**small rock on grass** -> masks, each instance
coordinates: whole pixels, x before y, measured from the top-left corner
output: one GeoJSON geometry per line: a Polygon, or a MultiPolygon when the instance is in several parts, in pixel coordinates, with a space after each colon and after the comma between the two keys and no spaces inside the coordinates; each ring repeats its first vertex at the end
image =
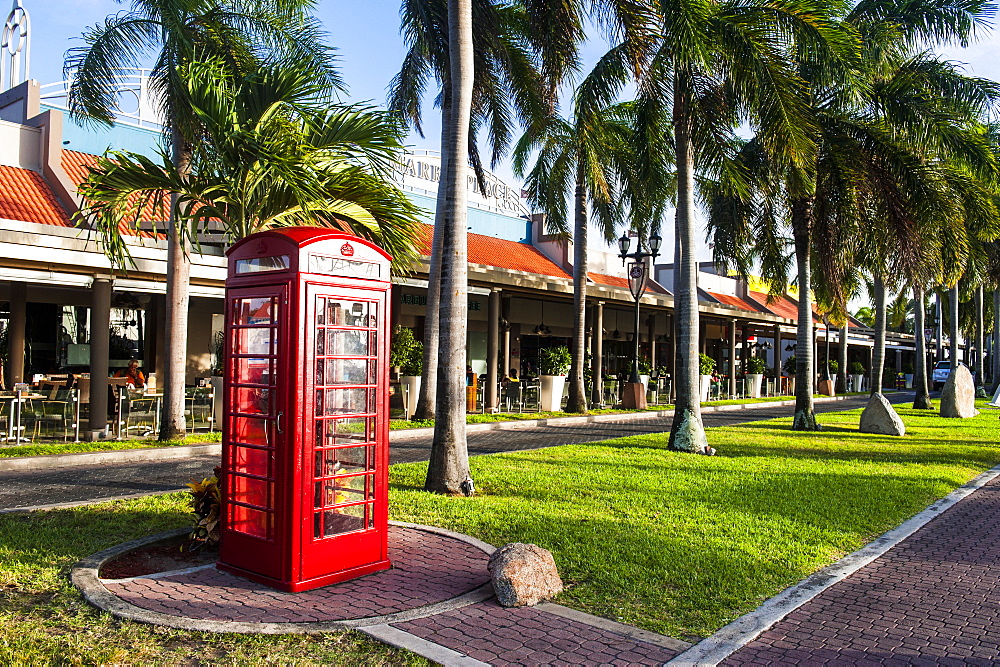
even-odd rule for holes
{"type": "Polygon", "coordinates": [[[895,436],[905,436],[905,424],[885,397],[880,393],[875,393],[871,397],[860,418],[859,432],[895,436]]]}
{"type": "Polygon", "coordinates": [[[551,552],[533,544],[509,543],[498,549],[490,557],[488,567],[498,602],[505,607],[530,606],[555,596],[563,590],[563,585],[559,575],[551,552]]]}
{"type": "Polygon", "coordinates": [[[975,407],[975,388],[973,379],[968,367],[958,362],[957,367],[952,370],[942,392],[940,402],[940,416],[952,418],[971,418],[980,414],[975,407]]]}

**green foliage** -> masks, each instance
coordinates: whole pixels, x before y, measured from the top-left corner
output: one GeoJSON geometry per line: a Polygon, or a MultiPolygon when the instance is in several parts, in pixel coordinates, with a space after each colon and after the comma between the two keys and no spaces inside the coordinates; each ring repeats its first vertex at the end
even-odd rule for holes
{"type": "Polygon", "coordinates": [[[415,339],[412,329],[397,325],[394,329],[392,343],[390,350],[390,366],[400,368],[400,374],[406,376],[421,376],[423,371],[423,344],[415,339]]]}
{"type": "Polygon", "coordinates": [[[715,359],[703,353],[699,355],[699,371],[701,375],[709,375],[713,374],[716,368],[716,363],[715,359]]]}
{"type": "Polygon", "coordinates": [[[765,360],[759,357],[753,356],[745,361],[745,372],[748,374],[763,374],[767,368],[765,360]]]}
{"type": "Polygon", "coordinates": [[[839,364],[838,360],[834,359],[829,359],[827,362],[830,374],[834,376],[838,373],[839,369],[839,364]]]}
{"type": "Polygon", "coordinates": [[[649,359],[641,356],[638,360],[638,365],[639,373],[646,375],[651,375],[652,371],[652,364],[649,359]]]}
{"type": "Polygon", "coordinates": [[[569,371],[571,364],[571,354],[568,348],[564,346],[542,349],[539,351],[538,364],[538,370],[541,375],[564,375],[569,371]]]}
{"type": "Polygon", "coordinates": [[[268,229],[299,225],[345,229],[393,254],[394,267],[404,267],[417,256],[419,208],[390,180],[403,147],[399,122],[388,114],[368,106],[339,104],[331,100],[334,92],[315,83],[312,73],[296,58],[264,63],[236,75],[224,59],[214,58],[187,63],[177,73],[201,131],[187,166],[177,167],[164,152],[156,159],[122,150],[103,156],[79,189],[85,203],[76,216],[95,224],[107,254],[119,265],[132,259],[119,234],[120,226],[139,227],[147,210],[171,211],[185,221],[184,231],[197,246],[197,232],[219,228],[232,240],[268,229]]]}
{"type": "Polygon", "coordinates": [[[784,361],[782,365],[782,370],[786,375],[790,377],[795,376],[796,372],[796,367],[797,363],[796,356],[793,354],[784,361]]]}
{"type": "Polygon", "coordinates": [[[191,541],[205,545],[214,545],[219,542],[220,530],[221,494],[219,484],[220,467],[215,467],[213,477],[205,478],[200,482],[193,480],[185,485],[190,488],[191,504],[191,510],[194,526],[190,535],[191,541]]]}
{"type": "Polygon", "coordinates": [[[849,363],[849,370],[850,374],[855,375],[863,375],[867,372],[865,368],[861,362],[856,361],[849,363]]]}

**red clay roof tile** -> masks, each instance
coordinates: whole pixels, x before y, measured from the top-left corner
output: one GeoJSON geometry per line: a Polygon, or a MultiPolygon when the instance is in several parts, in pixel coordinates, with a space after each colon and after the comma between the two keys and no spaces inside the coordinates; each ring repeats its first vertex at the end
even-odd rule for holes
{"type": "Polygon", "coordinates": [[[736,296],[710,292],[706,292],[707,294],[721,303],[727,305],[752,312],[766,312],[752,303],[744,300],[736,296]]]}
{"type": "Polygon", "coordinates": [[[10,166],[0,165],[0,218],[65,227],[74,227],[73,223],[42,176],[34,171],[10,166]]]}
{"type": "MultiPolygon", "coordinates": [[[[468,233],[468,260],[470,264],[480,264],[509,270],[520,271],[567,279],[572,277],[534,247],[528,244],[472,233],[468,233]]],[[[429,255],[433,236],[433,227],[429,225],[422,225],[420,242],[422,255],[429,255]]]]}

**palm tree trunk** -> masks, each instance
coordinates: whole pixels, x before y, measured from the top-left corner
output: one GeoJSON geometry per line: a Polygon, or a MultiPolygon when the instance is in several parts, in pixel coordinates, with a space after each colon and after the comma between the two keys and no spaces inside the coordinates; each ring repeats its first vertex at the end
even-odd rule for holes
{"type": "Polygon", "coordinates": [[[949,296],[950,301],[949,305],[950,315],[950,335],[951,365],[952,370],[956,369],[959,361],[959,342],[960,338],[959,313],[959,286],[957,282],[951,290],[949,296]]]}
{"type": "Polygon", "coordinates": [[[994,392],[1000,384],[1000,289],[993,290],[993,306],[992,361],[992,380],[994,387],[994,392]]]}
{"type": "Polygon", "coordinates": [[[448,0],[449,59],[452,106],[448,131],[450,136],[442,179],[447,188],[441,259],[440,341],[434,433],[425,489],[436,493],[473,495],[467,451],[465,400],[465,368],[467,341],[467,190],[468,138],[471,109],[473,76],[472,25],[471,0],[448,0]]]}
{"type": "Polygon", "coordinates": [[[929,394],[927,371],[927,358],[926,339],[924,335],[926,310],[925,303],[925,295],[923,286],[915,283],[913,287],[914,313],[914,333],[916,349],[914,368],[914,385],[915,393],[913,409],[933,409],[929,394]]]}
{"type": "Polygon", "coordinates": [[[975,295],[976,337],[975,345],[976,347],[975,370],[975,384],[979,395],[985,393],[982,388],[985,384],[985,365],[984,361],[985,341],[985,332],[984,291],[981,284],[976,289],[975,295]]]}
{"type": "MultiPolygon", "coordinates": [[[[177,440],[184,437],[185,427],[184,419],[189,301],[190,258],[185,247],[185,236],[172,206],[167,233],[168,250],[164,341],[163,392],[159,441],[177,440]]],[[[177,128],[171,131],[172,158],[180,174],[187,174],[192,153],[177,128]]]]}
{"type": "Polygon", "coordinates": [[[876,271],[873,276],[874,292],[872,297],[875,308],[875,337],[872,355],[872,366],[870,370],[870,394],[881,393],[885,359],[886,321],[886,300],[884,279],[880,271],[876,271]]]}
{"type": "Polygon", "coordinates": [[[675,215],[675,236],[680,248],[680,261],[674,265],[675,289],[674,302],[677,319],[676,376],[676,401],[668,448],[672,450],[699,453],[705,452],[708,446],[700,411],[700,389],[698,340],[700,328],[697,292],[697,260],[695,252],[696,234],[694,216],[694,164],[689,83],[685,70],[675,69],[673,118],[677,175],[677,201],[675,215]]]}
{"type": "Polygon", "coordinates": [[[574,283],[574,313],[571,368],[567,412],[576,413],[585,413],[587,409],[586,395],[584,383],[584,366],[586,357],[585,320],[587,288],[587,191],[584,179],[583,160],[578,163],[575,200],[574,249],[573,275],[574,283]]]}
{"type": "Polygon", "coordinates": [[[813,316],[811,304],[811,241],[812,201],[807,199],[797,199],[791,204],[792,225],[797,264],[798,308],[797,318],[795,410],[792,430],[819,430],[814,411],[813,392],[814,377],[813,316]]]}
{"type": "Polygon", "coordinates": [[[437,387],[437,371],[440,336],[441,254],[446,224],[444,220],[447,200],[447,187],[443,176],[447,171],[448,141],[450,129],[451,95],[446,91],[442,98],[441,166],[442,177],[439,181],[436,203],[434,228],[430,258],[423,342],[423,375],[413,418],[419,420],[434,419],[437,387]]]}
{"type": "Polygon", "coordinates": [[[842,394],[847,393],[848,389],[848,355],[849,345],[848,345],[850,321],[849,315],[845,314],[845,318],[844,323],[839,332],[838,366],[837,379],[837,393],[842,394]]]}

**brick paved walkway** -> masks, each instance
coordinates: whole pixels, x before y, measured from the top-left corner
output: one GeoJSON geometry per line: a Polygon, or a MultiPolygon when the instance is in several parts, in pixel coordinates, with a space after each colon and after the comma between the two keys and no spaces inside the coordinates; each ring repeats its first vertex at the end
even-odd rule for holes
{"type": "Polygon", "coordinates": [[[870,564],[806,602],[723,663],[727,665],[830,664],[923,664],[927,665],[994,664],[1000,661],[1000,482],[999,476],[956,504],[870,564]]]}
{"type": "Polygon", "coordinates": [[[344,583],[302,593],[283,593],[207,566],[171,574],[164,573],[121,580],[105,580],[81,586],[93,602],[110,592],[103,606],[117,615],[155,623],[216,631],[255,631],[253,624],[312,624],[306,628],[288,626],[288,631],[318,631],[338,629],[336,621],[349,621],[352,626],[386,640],[385,628],[391,628],[391,643],[413,650],[444,664],[549,665],[592,664],[623,665],[661,665],[689,647],[683,642],[550,604],[530,608],[504,609],[493,600],[489,582],[487,548],[426,529],[390,526],[390,556],[394,568],[344,583]]]}
{"type": "Polygon", "coordinates": [[[105,580],[105,587],[124,601],[141,608],[187,618],[232,621],[257,621],[299,623],[342,620],[386,615],[447,600],[471,591],[490,581],[485,567],[489,556],[475,546],[436,534],[392,526],[390,530],[390,558],[394,567],[359,579],[302,593],[285,593],[216,569],[212,566],[177,575],[154,578],[141,577],[120,582],[105,580]]]}

